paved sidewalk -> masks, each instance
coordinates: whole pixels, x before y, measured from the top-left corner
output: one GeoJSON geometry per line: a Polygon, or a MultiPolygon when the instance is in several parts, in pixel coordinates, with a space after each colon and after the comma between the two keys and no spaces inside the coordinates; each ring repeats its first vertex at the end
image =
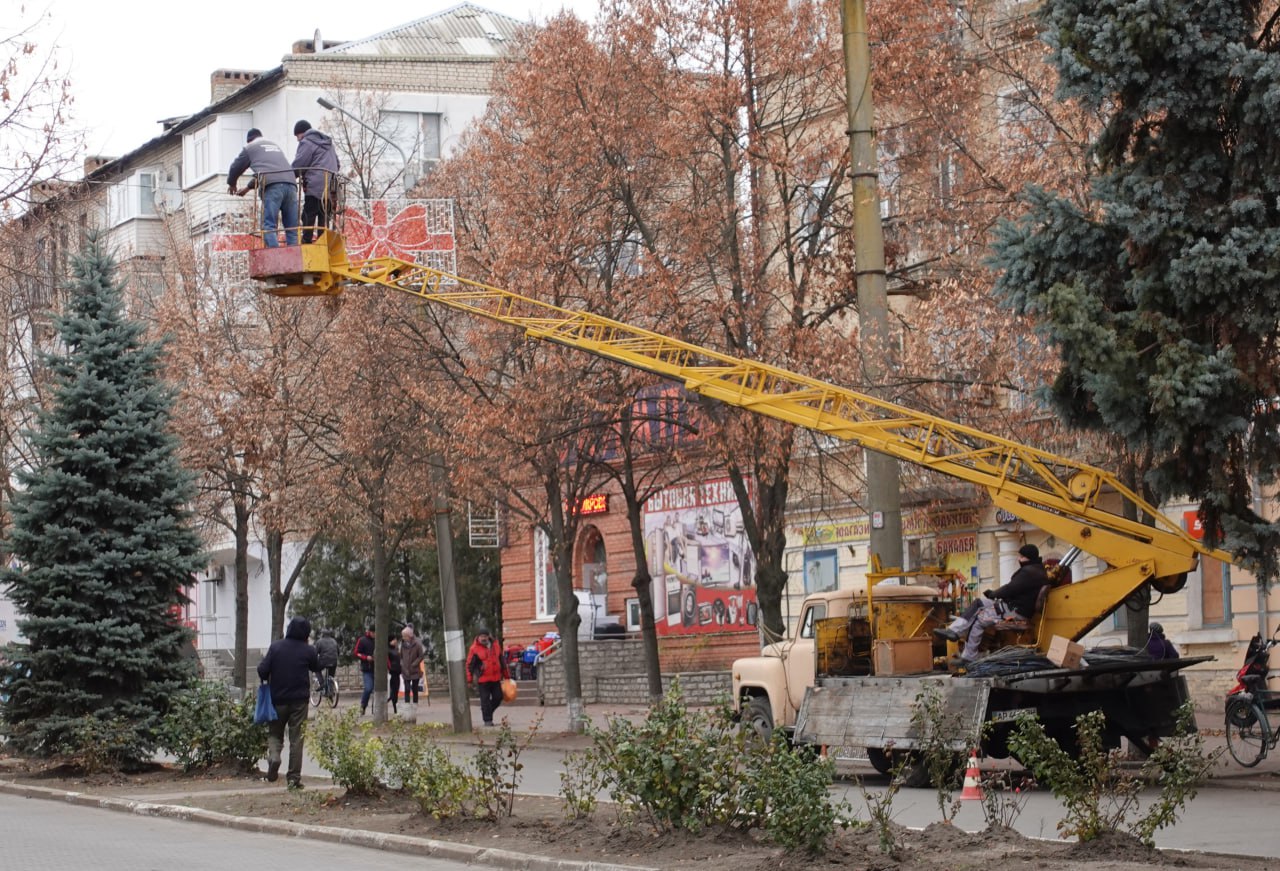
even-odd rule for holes
{"type": "MultiPolygon", "coordinates": [[[[536,728],[535,743],[571,748],[588,746],[589,739],[570,731],[567,705],[540,706],[533,700],[520,699],[515,703],[501,705],[494,716],[497,723],[505,721],[515,733],[525,734],[536,728]]],[[[478,701],[470,698],[472,732],[460,735],[453,732],[452,709],[448,695],[433,695],[429,702],[421,702],[416,707],[416,723],[434,723],[443,727],[440,737],[445,740],[476,740],[480,734],[491,731],[483,726],[478,701]]],[[[585,712],[594,726],[605,729],[609,718],[620,717],[633,720],[642,719],[647,713],[647,705],[606,705],[588,704],[585,712]]],[[[343,713],[352,708],[358,708],[359,693],[354,693],[349,700],[345,693],[336,711],[343,713]]],[[[410,706],[400,702],[398,714],[393,714],[388,704],[387,719],[407,719],[410,706]]],[[[317,716],[317,710],[313,708],[309,716],[317,716]]],[[[372,720],[372,710],[364,719],[372,720]]],[[[320,714],[330,710],[322,706],[320,714]]]]}

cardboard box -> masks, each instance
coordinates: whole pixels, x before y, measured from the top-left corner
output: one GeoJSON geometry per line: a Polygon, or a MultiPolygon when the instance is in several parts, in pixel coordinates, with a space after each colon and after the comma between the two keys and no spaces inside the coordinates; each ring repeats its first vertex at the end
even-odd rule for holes
{"type": "Polygon", "coordinates": [[[875,675],[900,675],[926,673],[932,671],[933,665],[932,640],[926,636],[901,639],[883,639],[875,641],[873,651],[875,675]]]}
{"type": "Polygon", "coordinates": [[[1067,669],[1076,669],[1080,667],[1084,650],[1083,646],[1062,636],[1053,636],[1046,657],[1056,666],[1067,669]]]}

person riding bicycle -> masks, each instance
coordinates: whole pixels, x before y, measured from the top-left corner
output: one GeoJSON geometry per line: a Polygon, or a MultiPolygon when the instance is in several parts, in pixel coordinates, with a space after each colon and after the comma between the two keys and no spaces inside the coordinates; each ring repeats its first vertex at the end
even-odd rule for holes
{"type": "Polygon", "coordinates": [[[320,666],[327,677],[332,679],[335,675],[338,662],[338,646],[332,630],[325,630],[315,644],[320,666]]]}

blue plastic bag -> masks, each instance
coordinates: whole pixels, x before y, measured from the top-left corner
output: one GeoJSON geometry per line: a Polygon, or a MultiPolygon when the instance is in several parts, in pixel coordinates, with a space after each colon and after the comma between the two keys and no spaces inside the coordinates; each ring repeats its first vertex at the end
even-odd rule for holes
{"type": "Polygon", "coordinates": [[[272,701],[269,683],[264,682],[259,685],[254,717],[254,724],[264,724],[276,720],[278,716],[272,701]]]}

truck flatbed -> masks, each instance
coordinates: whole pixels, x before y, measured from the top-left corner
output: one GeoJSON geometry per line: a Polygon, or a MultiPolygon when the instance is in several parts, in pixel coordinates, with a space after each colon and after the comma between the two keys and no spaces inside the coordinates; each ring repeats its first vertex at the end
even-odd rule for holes
{"type": "Polygon", "coordinates": [[[1078,713],[1101,708],[1107,715],[1109,724],[1116,732],[1141,742],[1151,735],[1171,735],[1176,710],[1188,697],[1181,669],[1214,659],[1206,656],[1179,659],[1113,661],[1073,669],[1053,668],[987,676],[954,675],[825,677],[807,691],[797,717],[793,740],[799,743],[840,748],[842,755],[866,748],[888,752],[911,751],[920,747],[921,737],[912,719],[919,695],[930,685],[939,693],[950,746],[962,753],[988,720],[997,725],[983,739],[983,750],[998,758],[1008,754],[1004,742],[1013,723],[1021,712],[1037,714],[1049,729],[1071,728],[1078,713]]]}

